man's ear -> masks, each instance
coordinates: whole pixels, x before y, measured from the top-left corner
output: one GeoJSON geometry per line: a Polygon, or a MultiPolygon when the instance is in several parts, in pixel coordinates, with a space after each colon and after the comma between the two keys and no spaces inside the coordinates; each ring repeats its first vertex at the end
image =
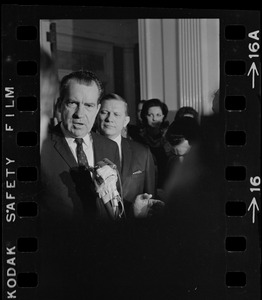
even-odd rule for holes
{"type": "Polygon", "coordinates": [[[57,98],[57,105],[56,103],[57,111],[60,112],[61,112],[62,99],[60,98],[61,97],[57,98]]]}
{"type": "Polygon", "coordinates": [[[99,112],[101,107],[101,106],[100,102],[97,106],[97,110],[96,115],[96,117],[99,112]]]}
{"type": "Polygon", "coordinates": [[[126,127],[130,121],[130,117],[128,116],[125,117],[124,127],[126,127]]]}

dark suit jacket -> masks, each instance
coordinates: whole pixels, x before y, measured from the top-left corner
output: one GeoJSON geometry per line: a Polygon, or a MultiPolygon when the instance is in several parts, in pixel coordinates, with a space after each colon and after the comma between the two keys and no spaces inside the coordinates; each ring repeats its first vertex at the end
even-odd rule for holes
{"type": "Polygon", "coordinates": [[[123,193],[123,197],[124,201],[130,203],[134,202],[136,196],[143,193],[147,193],[155,195],[155,170],[153,158],[149,148],[132,140],[122,138],[121,146],[122,152],[122,159],[121,174],[123,193]]]}
{"type": "MultiPolygon", "coordinates": [[[[71,219],[80,221],[96,218],[107,218],[107,212],[101,200],[97,197],[93,182],[88,171],[80,171],[76,161],[64,137],[59,123],[51,133],[49,138],[43,144],[41,155],[41,182],[42,186],[41,195],[41,208],[43,214],[47,213],[49,217],[56,219],[71,219]]],[[[117,145],[109,139],[91,132],[93,141],[94,155],[94,164],[103,159],[107,158],[111,161],[116,164],[119,170],[119,154],[117,145]]]]}

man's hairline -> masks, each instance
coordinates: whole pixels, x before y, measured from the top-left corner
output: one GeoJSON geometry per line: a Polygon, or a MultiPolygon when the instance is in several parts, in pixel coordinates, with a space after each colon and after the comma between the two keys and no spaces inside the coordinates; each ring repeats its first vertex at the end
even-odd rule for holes
{"type": "Polygon", "coordinates": [[[122,102],[124,104],[125,108],[125,116],[128,117],[129,117],[128,110],[128,106],[127,102],[123,99],[107,98],[109,99],[101,99],[100,102],[101,106],[100,109],[102,109],[102,103],[106,101],[111,101],[116,100],[114,101],[122,102]]]}
{"type": "Polygon", "coordinates": [[[63,98],[59,97],[59,103],[60,107],[64,102],[65,98],[65,96],[68,92],[68,88],[69,84],[72,82],[74,82],[80,85],[91,86],[95,85],[97,87],[98,93],[99,93],[98,98],[96,102],[97,106],[102,103],[101,102],[100,99],[101,101],[102,91],[99,89],[98,85],[95,80],[91,79],[89,84],[87,82],[77,78],[70,78],[64,86],[64,90],[66,90],[67,92],[65,93],[63,98]]]}

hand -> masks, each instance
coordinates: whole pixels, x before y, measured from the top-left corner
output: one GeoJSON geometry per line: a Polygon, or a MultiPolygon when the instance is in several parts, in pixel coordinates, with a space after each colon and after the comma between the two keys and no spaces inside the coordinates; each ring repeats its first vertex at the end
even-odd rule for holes
{"type": "Polygon", "coordinates": [[[134,211],[134,216],[138,218],[144,218],[150,216],[152,216],[159,213],[160,209],[162,212],[164,205],[164,203],[163,202],[159,200],[151,199],[152,195],[151,194],[143,193],[145,194],[141,194],[136,197],[133,207],[134,211]]]}

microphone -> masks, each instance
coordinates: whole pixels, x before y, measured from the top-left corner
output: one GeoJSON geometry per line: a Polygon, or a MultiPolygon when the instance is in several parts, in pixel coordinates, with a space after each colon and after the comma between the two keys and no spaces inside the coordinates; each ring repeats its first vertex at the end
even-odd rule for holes
{"type": "Polygon", "coordinates": [[[96,191],[103,202],[110,216],[114,219],[121,218],[124,212],[124,207],[123,202],[117,190],[116,183],[119,176],[120,187],[121,185],[121,181],[118,170],[117,171],[117,166],[108,159],[104,158],[103,160],[98,162],[94,168],[88,168],[94,175],[94,180],[96,191]],[[119,206],[120,203],[121,209],[119,206]]]}

